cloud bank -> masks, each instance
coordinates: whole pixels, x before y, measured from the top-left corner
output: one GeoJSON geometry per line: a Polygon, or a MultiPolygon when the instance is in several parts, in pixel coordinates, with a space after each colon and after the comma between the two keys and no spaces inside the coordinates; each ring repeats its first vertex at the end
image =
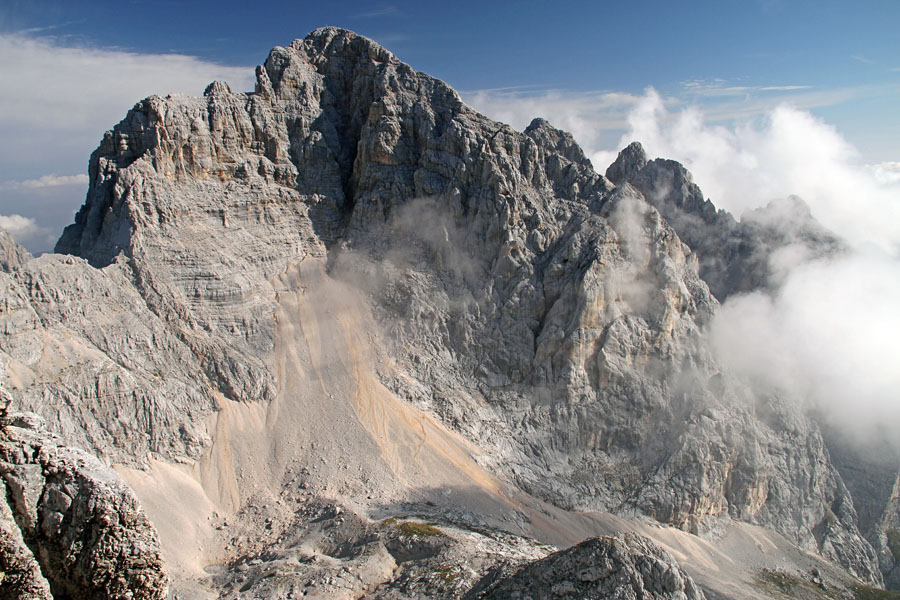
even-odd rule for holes
{"type": "MultiPolygon", "coordinates": [[[[887,437],[900,448],[900,433],[883,424],[900,422],[900,354],[896,348],[900,333],[900,170],[895,162],[872,166],[859,164],[859,154],[835,129],[809,113],[787,105],[778,106],[761,117],[730,127],[708,125],[701,111],[691,107],[672,113],[655,91],[649,90],[628,116],[630,130],[619,142],[641,140],[650,155],[672,158],[686,164],[705,193],[718,206],[737,214],[793,194],[807,201],[815,218],[849,242],[852,250],[835,258],[794,262],[779,276],[779,288],[728,298],[713,321],[708,334],[721,361],[766,389],[781,388],[801,399],[831,424],[861,440],[887,437]]],[[[783,263],[769,265],[773,271],[784,269],[783,263]]]]}

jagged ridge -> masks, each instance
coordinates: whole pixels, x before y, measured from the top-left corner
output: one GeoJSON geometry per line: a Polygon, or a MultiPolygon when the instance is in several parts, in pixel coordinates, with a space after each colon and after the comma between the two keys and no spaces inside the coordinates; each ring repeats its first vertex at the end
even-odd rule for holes
{"type": "MultiPolygon", "coordinates": [[[[325,28],[272,53],[257,73],[256,92],[241,95],[216,82],[202,98],[152,97],[138,104],[91,155],[89,197],[56,248],[85,258],[103,271],[53,257],[29,262],[20,274],[4,278],[21,315],[41,312],[39,329],[63,322],[101,351],[93,361],[118,374],[109,393],[87,394],[93,371],[86,368],[80,384],[51,382],[45,395],[25,380],[14,390],[20,405],[59,416],[58,426],[104,455],[141,463],[149,450],[172,458],[195,458],[232,442],[207,424],[209,415],[233,402],[273,407],[286,395],[270,356],[279,348],[281,294],[302,289],[304,278],[285,277],[301,264],[327,260],[329,274],[368,294],[383,334],[374,367],[381,384],[412,405],[426,409],[479,447],[479,464],[507,481],[566,508],[644,513],[682,528],[701,533],[713,517],[732,517],[772,527],[806,548],[836,559],[865,580],[880,581],[871,549],[858,533],[851,497],[830,462],[818,428],[782,397],[755,397],[718,367],[701,342],[700,329],[718,305],[698,272],[697,257],[641,192],[640,184],[617,186],[594,171],[571,137],[537,120],[522,134],[473,112],[446,84],[412,70],[376,43],[344,30],[325,28]],[[64,290],[83,277],[91,280],[66,302],[109,302],[138,314],[138,335],[101,333],[45,297],[43,288],[64,290]],[[111,422],[103,416],[140,397],[133,426],[111,422]],[[180,384],[165,394],[154,393],[154,376],[180,384]],[[74,393],[96,398],[88,410],[66,401],[74,393]]],[[[23,368],[33,366],[38,339],[18,337],[1,349],[23,368]]],[[[623,178],[651,170],[619,166],[623,178]]],[[[247,503],[249,491],[235,489],[234,503],[247,503]]]]}

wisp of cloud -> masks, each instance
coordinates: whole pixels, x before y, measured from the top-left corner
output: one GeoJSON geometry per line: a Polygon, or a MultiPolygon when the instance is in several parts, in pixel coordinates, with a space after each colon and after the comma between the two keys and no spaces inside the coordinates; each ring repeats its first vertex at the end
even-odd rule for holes
{"type": "MultiPolygon", "coordinates": [[[[650,155],[672,158],[688,166],[703,191],[718,206],[737,214],[789,195],[798,195],[810,206],[813,216],[848,242],[851,250],[834,257],[792,262],[775,279],[782,283],[776,288],[728,298],[708,329],[712,345],[723,363],[761,385],[784,389],[804,400],[833,425],[861,440],[886,435],[900,448],[900,433],[883,424],[900,422],[900,309],[900,180],[892,163],[874,166],[858,165],[858,152],[831,127],[809,113],[783,104],[760,119],[729,128],[709,125],[695,107],[671,114],[657,93],[651,89],[629,115],[630,131],[621,141],[641,140],[650,155]]],[[[783,270],[786,264],[773,261],[772,271],[783,270]]]]}

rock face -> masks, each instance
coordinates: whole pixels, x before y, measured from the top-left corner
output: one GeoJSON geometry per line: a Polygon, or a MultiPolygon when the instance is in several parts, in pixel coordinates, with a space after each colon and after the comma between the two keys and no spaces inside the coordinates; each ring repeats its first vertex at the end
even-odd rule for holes
{"type": "Polygon", "coordinates": [[[164,599],[167,593],[167,582],[154,529],[144,515],[131,490],[108,468],[86,453],[61,445],[58,439],[41,431],[40,420],[35,414],[20,413],[4,417],[0,441],[0,476],[3,482],[4,499],[0,508],[0,531],[3,547],[0,557],[4,564],[0,591],[5,597],[40,598],[63,597],[75,599],[164,599]]]}
{"type": "Polygon", "coordinates": [[[32,257],[28,251],[14,241],[11,235],[5,230],[0,227],[0,270],[8,272],[20,267],[32,257]]]}
{"type": "Polygon", "coordinates": [[[623,600],[635,598],[685,600],[701,600],[705,597],[688,574],[683,571],[669,554],[649,540],[632,534],[616,537],[594,538],[526,565],[510,575],[492,583],[485,590],[469,594],[471,598],[499,599],[528,598],[567,598],[623,600]]]}
{"type": "Polygon", "coordinates": [[[620,152],[616,160],[608,169],[606,175],[618,184],[629,183],[638,189],[651,205],[657,208],[682,239],[698,256],[700,273],[718,300],[724,301],[729,295],[777,286],[780,274],[798,261],[829,256],[846,249],[843,242],[814,219],[803,200],[793,197],[772,201],[768,206],[745,213],[739,222],[729,213],[714,206],[694,183],[690,173],[678,162],[662,159],[649,160],[639,142],[634,142],[620,152]]]}
{"type": "MultiPolygon", "coordinates": [[[[373,504],[373,492],[452,503],[466,482],[496,503],[515,506],[503,485],[569,509],[642,514],[700,535],[721,519],[737,519],[772,528],[805,549],[837,561],[866,582],[881,583],[875,553],[859,531],[852,497],[829,459],[819,428],[789,399],[774,393],[756,394],[716,364],[701,334],[723,296],[759,282],[758,259],[741,248],[771,231],[763,214],[744,227],[706,201],[678,163],[647,160],[638,146],[628,147],[605,176],[597,174],[570,136],[537,119],[522,134],[472,111],[445,83],[415,71],[372,41],[342,29],[324,28],[269,54],[252,93],[235,93],[220,81],[210,85],[202,98],[153,96],[137,104],[92,153],[87,200],[56,246],[61,254],[25,261],[1,274],[0,355],[15,408],[40,413],[54,432],[113,461],[141,467],[156,458],[196,465],[209,494],[238,512],[254,496],[285,494],[300,478],[319,491],[373,504]],[[372,466],[368,475],[318,463],[342,453],[372,466]],[[263,470],[271,475],[250,485],[241,479],[263,470]],[[719,255],[738,257],[723,265],[711,261],[719,255]],[[346,446],[331,455],[338,435],[346,446]]],[[[536,527],[512,508],[509,527],[536,527]]]]}

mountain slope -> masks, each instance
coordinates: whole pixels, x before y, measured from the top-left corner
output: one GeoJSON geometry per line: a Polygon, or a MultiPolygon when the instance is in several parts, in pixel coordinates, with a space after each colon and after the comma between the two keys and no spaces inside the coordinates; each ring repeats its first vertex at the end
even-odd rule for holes
{"type": "Polygon", "coordinates": [[[570,136],[537,119],[523,134],[474,112],[444,83],[415,71],[369,39],[327,27],[270,53],[252,94],[235,93],[217,81],[199,98],[153,96],[141,102],[109,133],[91,157],[88,199],[57,245],[57,254],[26,261],[0,276],[7,304],[0,353],[16,407],[42,413],[56,432],[116,463],[160,522],[177,518],[177,498],[192,497],[198,512],[187,529],[191,544],[162,540],[181,578],[200,577],[204,567],[286,544],[286,525],[310,499],[348,505],[369,516],[429,510],[563,545],[588,534],[565,510],[642,515],[696,534],[708,533],[733,519],[773,529],[804,549],[836,561],[865,582],[882,582],[873,550],[860,534],[852,498],[828,455],[818,428],[789,398],[755,394],[719,366],[703,342],[702,329],[717,308],[695,253],[642,193],[643,188],[597,174],[570,136]]]}

